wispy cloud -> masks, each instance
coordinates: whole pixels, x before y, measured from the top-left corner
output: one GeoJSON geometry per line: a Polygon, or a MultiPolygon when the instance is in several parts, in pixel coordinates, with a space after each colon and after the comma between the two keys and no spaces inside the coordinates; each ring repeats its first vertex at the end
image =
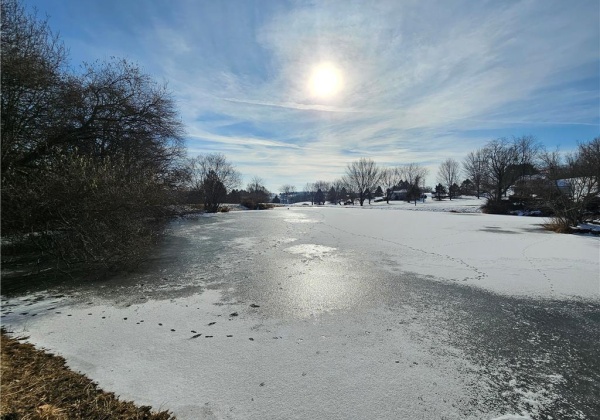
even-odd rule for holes
{"type": "Polygon", "coordinates": [[[278,141],[251,137],[245,137],[225,136],[196,130],[192,132],[188,132],[188,138],[223,144],[236,145],[242,145],[248,147],[258,146],[269,147],[278,147],[292,149],[297,149],[300,147],[296,145],[278,141]]]}
{"type": "Polygon", "coordinates": [[[218,98],[225,101],[239,103],[272,107],[293,109],[300,110],[308,110],[330,112],[353,113],[369,112],[365,111],[357,110],[346,108],[342,108],[317,104],[306,104],[287,102],[280,103],[268,102],[257,100],[244,99],[226,98],[218,98]]]}

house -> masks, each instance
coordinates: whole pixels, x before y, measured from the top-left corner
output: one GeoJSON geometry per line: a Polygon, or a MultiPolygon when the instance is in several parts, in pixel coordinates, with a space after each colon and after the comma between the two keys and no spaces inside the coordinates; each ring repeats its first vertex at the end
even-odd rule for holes
{"type": "Polygon", "coordinates": [[[401,190],[396,190],[392,191],[390,198],[392,200],[401,200],[403,201],[407,199],[408,194],[408,190],[406,189],[399,189],[401,190]]]}

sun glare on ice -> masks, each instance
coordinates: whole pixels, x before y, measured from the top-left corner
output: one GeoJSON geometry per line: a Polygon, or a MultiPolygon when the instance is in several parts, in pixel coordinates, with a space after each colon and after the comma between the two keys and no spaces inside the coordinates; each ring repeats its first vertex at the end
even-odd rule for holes
{"type": "Polygon", "coordinates": [[[341,72],[333,65],[329,63],[324,63],[315,67],[312,72],[309,83],[310,90],[312,95],[324,98],[332,96],[338,92],[341,88],[342,82],[341,72]]]}

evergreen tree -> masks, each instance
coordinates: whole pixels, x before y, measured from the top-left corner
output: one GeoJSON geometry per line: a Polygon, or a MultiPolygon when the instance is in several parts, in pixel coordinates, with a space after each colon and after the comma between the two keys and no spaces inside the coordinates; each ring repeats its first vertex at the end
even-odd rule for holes
{"type": "Polygon", "coordinates": [[[315,194],[314,201],[317,205],[320,205],[325,204],[325,199],[324,194],[320,188],[319,188],[315,194]]]}
{"type": "Polygon", "coordinates": [[[337,204],[338,200],[337,193],[334,187],[332,186],[329,191],[327,197],[327,201],[328,201],[333,204],[337,204]]]}
{"type": "Polygon", "coordinates": [[[461,184],[459,193],[463,195],[475,195],[476,192],[475,185],[470,179],[465,179],[461,184]]]}
{"type": "Polygon", "coordinates": [[[449,195],[450,199],[459,195],[460,189],[460,187],[455,183],[451,185],[449,189],[449,195]]]}
{"type": "Polygon", "coordinates": [[[442,196],[446,193],[446,189],[441,183],[437,183],[439,184],[435,187],[435,196],[438,201],[440,201],[442,200],[442,196]]]}

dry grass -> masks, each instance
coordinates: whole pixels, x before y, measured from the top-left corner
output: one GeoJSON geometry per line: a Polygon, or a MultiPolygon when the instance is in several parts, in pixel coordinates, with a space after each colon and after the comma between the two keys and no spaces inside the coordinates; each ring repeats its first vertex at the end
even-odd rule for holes
{"type": "Polygon", "coordinates": [[[103,391],[93,382],[82,374],[76,373],[67,368],[64,358],[38,350],[32,344],[22,343],[1,333],[1,369],[0,420],[24,419],[61,420],[72,419],[153,419],[160,420],[175,419],[167,412],[152,413],[151,407],[145,406],[138,407],[131,402],[120,401],[113,393],[103,391]]]}
{"type": "Polygon", "coordinates": [[[556,233],[572,233],[572,229],[570,224],[567,220],[560,218],[555,217],[549,219],[541,225],[547,230],[552,231],[556,233]]]}

